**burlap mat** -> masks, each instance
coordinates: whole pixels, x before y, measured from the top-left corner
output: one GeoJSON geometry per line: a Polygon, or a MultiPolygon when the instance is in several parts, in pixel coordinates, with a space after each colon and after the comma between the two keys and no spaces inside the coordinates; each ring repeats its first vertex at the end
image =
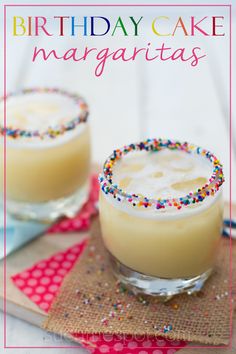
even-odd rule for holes
{"type": "Polygon", "coordinates": [[[110,271],[104,247],[101,240],[99,221],[95,220],[92,227],[90,243],[84,253],[64,281],[59,293],[49,312],[48,318],[43,325],[45,329],[59,334],[78,333],[107,333],[163,336],[171,339],[191,341],[215,345],[228,344],[230,336],[230,308],[229,279],[229,240],[222,238],[215,271],[198,296],[178,295],[165,304],[158,302],[156,298],[142,296],[136,297],[117,283],[110,271]]]}

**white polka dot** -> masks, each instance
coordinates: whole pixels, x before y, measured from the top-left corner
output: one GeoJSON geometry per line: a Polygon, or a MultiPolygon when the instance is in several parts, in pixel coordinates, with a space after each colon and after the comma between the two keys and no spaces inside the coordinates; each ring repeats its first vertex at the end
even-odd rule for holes
{"type": "Polygon", "coordinates": [[[113,335],[111,334],[103,334],[103,337],[104,341],[109,342],[111,342],[113,339],[113,335]]]}
{"type": "Polygon", "coordinates": [[[122,343],[116,343],[114,346],[114,350],[117,351],[122,351],[124,346],[123,345],[122,343]]]}
{"type": "Polygon", "coordinates": [[[45,292],[46,290],[44,286],[38,286],[37,288],[36,286],[35,292],[39,294],[41,294],[45,292]]]}
{"type": "Polygon", "coordinates": [[[42,308],[44,310],[48,309],[49,305],[49,304],[45,302],[41,302],[39,305],[41,309],[42,308]]]}
{"type": "Polygon", "coordinates": [[[164,347],[166,343],[166,341],[162,339],[160,339],[156,341],[156,345],[160,347],[164,347]]]}
{"type": "Polygon", "coordinates": [[[49,301],[51,301],[54,297],[52,294],[48,293],[47,293],[43,296],[44,300],[49,301]]]}
{"type": "Polygon", "coordinates": [[[54,269],[58,268],[59,267],[59,263],[55,261],[53,261],[49,263],[49,266],[54,269]]]}
{"type": "Polygon", "coordinates": [[[58,286],[56,285],[52,285],[49,287],[49,291],[54,292],[56,292],[58,290],[58,286]]]}
{"type": "Polygon", "coordinates": [[[29,279],[27,282],[28,285],[31,286],[35,286],[37,284],[37,280],[35,279],[29,279]]]}
{"type": "Polygon", "coordinates": [[[109,346],[107,345],[102,345],[99,347],[99,351],[102,353],[108,353],[109,351],[109,346]]]}
{"type": "Polygon", "coordinates": [[[143,347],[147,348],[152,346],[152,342],[150,341],[144,341],[142,344],[143,347]]]}
{"type": "Polygon", "coordinates": [[[133,341],[128,343],[128,347],[129,349],[133,349],[137,347],[139,345],[135,342],[133,341]]]}
{"type": "Polygon", "coordinates": [[[50,283],[51,281],[49,277],[44,277],[40,279],[40,283],[44,285],[46,285],[50,283]]]}
{"type": "Polygon", "coordinates": [[[36,295],[32,295],[30,298],[33,302],[37,302],[40,301],[41,297],[40,296],[35,294],[36,295]]]}
{"type": "Polygon", "coordinates": [[[139,350],[139,354],[148,354],[148,352],[146,351],[141,350],[140,352],[139,350]]]}
{"type": "Polygon", "coordinates": [[[72,263],[68,261],[66,261],[62,263],[62,267],[67,269],[71,267],[72,265],[72,263]]]}
{"type": "Polygon", "coordinates": [[[76,259],[76,255],[74,254],[69,254],[65,257],[69,260],[75,260],[76,259]]]}
{"type": "Polygon", "coordinates": [[[33,290],[31,289],[33,288],[27,287],[23,289],[23,292],[28,295],[32,294],[33,290]]]}
{"type": "Polygon", "coordinates": [[[155,350],[151,353],[154,354],[163,354],[163,351],[158,349],[156,350],[155,350]]]}
{"type": "Polygon", "coordinates": [[[57,275],[58,276],[54,276],[53,278],[53,282],[58,283],[60,283],[62,281],[62,277],[57,275]]]}
{"type": "Polygon", "coordinates": [[[41,269],[46,267],[47,265],[47,263],[45,262],[41,262],[37,264],[37,268],[40,268],[41,269]]]}
{"type": "Polygon", "coordinates": [[[64,256],[60,254],[56,256],[55,255],[54,260],[58,261],[62,261],[64,258],[64,256]]]}
{"type": "Polygon", "coordinates": [[[78,254],[77,253],[79,252],[80,248],[78,247],[74,247],[73,250],[72,248],[70,252],[78,254]]]}
{"type": "Polygon", "coordinates": [[[168,351],[167,349],[167,354],[172,354],[176,353],[176,350],[174,349],[169,349],[168,351]]]}
{"type": "Polygon", "coordinates": [[[24,286],[25,282],[23,279],[17,279],[15,282],[16,285],[22,287],[20,286],[24,286]]]}
{"type": "Polygon", "coordinates": [[[20,274],[20,277],[26,279],[24,278],[28,278],[30,274],[28,273],[30,272],[25,272],[27,271],[23,272],[20,274]]]}
{"type": "Polygon", "coordinates": [[[64,275],[68,272],[67,271],[66,269],[60,269],[56,272],[59,274],[63,276],[64,275]]]}
{"type": "Polygon", "coordinates": [[[42,276],[42,274],[43,274],[41,270],[34,270],[32,273],[33,276],[37,278],[42,276]]]}

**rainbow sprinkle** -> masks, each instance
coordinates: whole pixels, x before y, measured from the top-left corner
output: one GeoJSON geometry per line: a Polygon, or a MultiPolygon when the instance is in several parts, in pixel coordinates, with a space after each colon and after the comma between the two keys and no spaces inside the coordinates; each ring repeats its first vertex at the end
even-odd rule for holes
{"type": "Polygon", "coordinates": [[[163,139],[146,139],[148,140],[138,143],[127,145],[120,149],[114,150],[105,162],[103,168],[103,173],[99,177],[100,187],[103,193],[112,195],[118,202],[126,202],[135,207],[142,207],[146,208],[151,207],[160,210],[170,207],[174,207],[180,210],[182,207],[201,202],[203,202],[206,197],[210,196],[214,196],[224,182],[224,178],[222,166],[217,158],[210,152],[202,148],[186,142],[182,143],[178,141],[163,139]],[[212,163],[213,169],[212,174],[207,183],[200,188],[182,197],[176,198],[151,199],[144,196],[140,196],[136,194],[130,194],[121,189],[118,185],[113,183],[113,167],[115,163],[128,153],[134,151],[142,151],[144,150],[152,152],[157,152],[163,149],[178,150],[193,154],[199,155],[207,159],[212,163]]]}
{"type": "MultiPolygon", "coordinates": [[[[10,97],[28,94],[31,93],[46,93],[50,94],[55,93],[65,96],[73,100],[78,106],[78,110],[81,110],[81,113],[76,117],[68,121],[67,123],[58,125],[54,127],[48,127],[45,131],[33,130],[24,130],[16,128],[17,127],[7,126],[5,127],[0,125],[0,137],[5,135],[9,138],[15,139],[20,138],[38,138],[42,139],[49,138],[55,138],[63,134],[68,131],[75,129],[78,125],[87,121],[88,116],[89,112],[88,111],[88,107],[84,100],[79,96],[75,94],[71,94],[63,90],[55,88],[32,88],[30,89],[24,89],[15,93],[11,93],[6,96],[6,99],[10,97]]],[[[4,98],[1,98],[2,102],[4,98]]]]}

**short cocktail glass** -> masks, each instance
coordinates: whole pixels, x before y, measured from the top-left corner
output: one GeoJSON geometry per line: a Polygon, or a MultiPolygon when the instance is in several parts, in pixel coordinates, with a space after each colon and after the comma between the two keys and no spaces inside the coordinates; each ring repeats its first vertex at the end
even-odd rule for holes
{"type": "Polygon", "coordinates": [[[212,271],[222,228],[223,207],[222,194],[220,188],[224,180],[221,164],[213,154],[206,150],[191,144],[168,140],[149,139],[141,143],[128,145],[120,149],[115,150],[105,162],[103,172],[100,176],[100,220],[103,240],[109,255],[113,271],[116,277],[135,292],[162,296],[166,298],[175,294],[186,292],[191,293],[200,290],[212,271]]]}
{"type": "MultiPolygon", "coordinates": [[[[27,89],[15,94],[10,94],[6,99],[6,120],[4,125],[4,106],[2,100],[0,109],[1,123],[0,129],[1,141],[1,170],[3,166],[4,151],[6,155],[6,202],[7,211],[17,217],[25,219],[32,219],[50,222],[61,216],[67,216],[72,217],[80,208],[86,199],[88,192],[90,164],[90,143],[89,128],[87,120],[88,114],[88,107],[84,100],[80,97],[61,90],[44,88],[45,89],[27,89]],[[7,147],[4,149],[4,134],[7,147]]],[[[1,171],[1,190],[3,187],[3,171],[1,171]]]]}

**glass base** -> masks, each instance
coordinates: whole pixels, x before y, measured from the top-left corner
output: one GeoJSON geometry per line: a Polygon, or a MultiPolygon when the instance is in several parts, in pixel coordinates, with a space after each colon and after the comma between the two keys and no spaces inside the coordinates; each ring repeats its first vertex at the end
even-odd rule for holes
{"type": "Polygon", "coordinates": [[[145,275],[136,271],[135,271],[119,262],[115,257],[109,253],[109,257],[113,272],[116,278],[135,294],[143,294],[163,297],[164,302],[165,301],[169,300],[172,296],[177,294],[184,293],[192,294],[201,290],[205,282],[208,278],[212,272],[212,269],[207,270],[207,271],[200,275],[190,279],[181,278],[179,279],[169,279],[161,278],[145,275]]]}
{"type": "Polygon", "coordinates": [[[64,216],[69,217],[74,217],[79,210],[87,199],[89,190],[89,184],[87,183],[78,189],[73,195],[55,200],[50,201],[42,203],[31,203],[19,202],[7,200],[6,204],[7,212],[15,217],[15,218],[23,220],[32,220],[39,221],[45,223],[51,223],[57,219],[64,216]]]}

